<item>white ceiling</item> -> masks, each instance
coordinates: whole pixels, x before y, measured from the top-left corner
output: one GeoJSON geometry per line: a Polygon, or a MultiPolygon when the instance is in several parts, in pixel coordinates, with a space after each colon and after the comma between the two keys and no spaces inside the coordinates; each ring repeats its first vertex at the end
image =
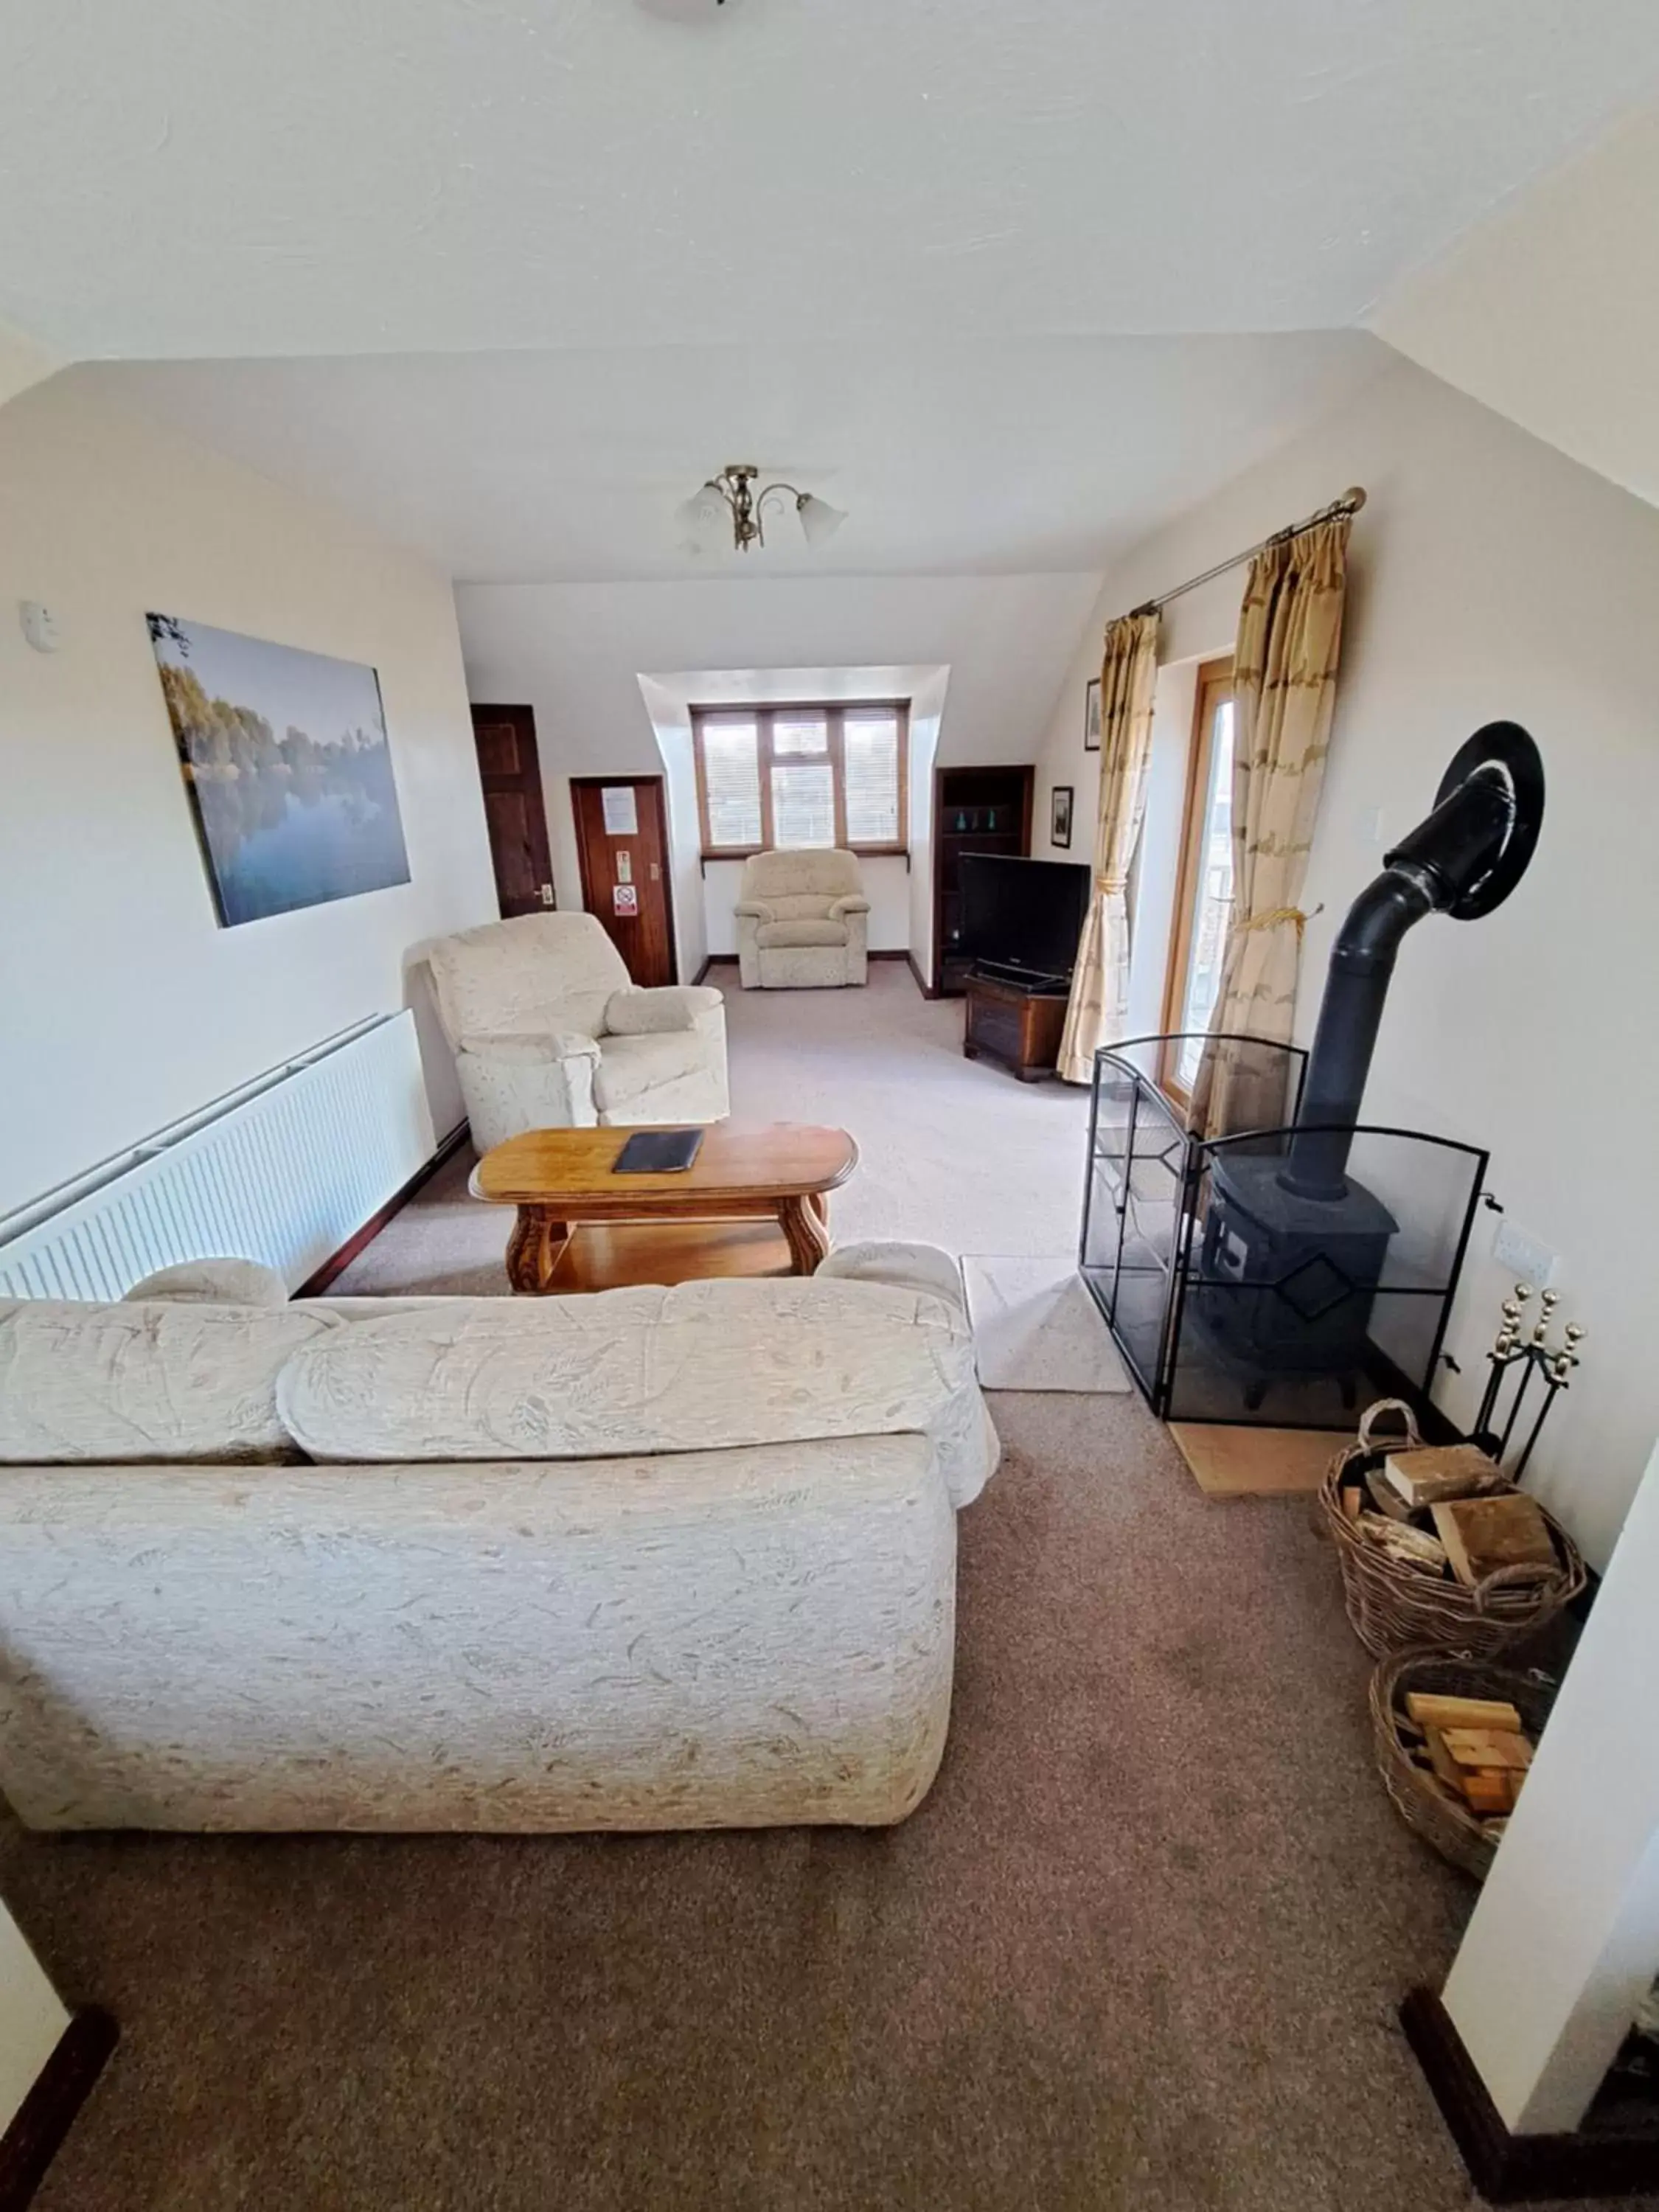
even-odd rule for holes
{"type": "Polygon", "coordinates": [[[271,362],[90,365],[70,375],[215,445],[274,478],[337,501],[467,581],[675,579],[714,575],[1014,573],[1095,569],[1349,394],[1393,356],[1377,338],[1353,331],[1291,336],[1017,340],[953,348],[921,335],[904,347],[784,343],[271,362]],[[811,552],[786,501],[761,551],[686,553],[674,510],[706,476],[732,460],[752,460],[828,497],[849,517],[829,545],[811,552]]]}
{"type": "Polygon", "coordinates": [[[0,316],[68,356],[251,356],[728,342],[736,330],[784,336],[807,325],[847,337],[1297,330],[1348,325],[1396,277],[1659,84],[1659,25],[1645,0],[81,0],[9,9],[0,85],[0,316]]]}

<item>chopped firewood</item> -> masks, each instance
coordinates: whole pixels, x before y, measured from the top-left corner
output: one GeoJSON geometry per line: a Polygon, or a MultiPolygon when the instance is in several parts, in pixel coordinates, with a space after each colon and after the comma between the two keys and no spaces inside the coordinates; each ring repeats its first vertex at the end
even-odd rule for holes
{"type": "Polygon", "coordinates": [[[1358,1519],[1364,1502],[1362,1492],[1358,1486],[1350,1486],[1342,1489],[1340,1493],[1342,1511],[1350,1522],[1358,1519]]]}
{"type": "Polygon", "coordinates": [[[1512,1797],[1508,1773],[1500,1769],[1466,1771],[1462,1777],[1462,1791],[1471,1810],[1478,1814],[1505,1814],[1511,1809],[1512,1797]]]}
{"type": "Polygon", "coordinates": [[[1411,1720],[1426,1728],[1492,1728],[1519,1732],[1523,1725],[1518,1709],[1510,1702],[1413,1691],[1407,1693],[1405,1705],[1411,1720]]]}
{"type": "Polygon", "coordinates": [[[1462,1773],[1446,1747],[1439,1729],[1430,1728],[1426,1733],[1425,1743],[1432,1769],[1439,1780],[1459,1796],[1462,1796],[1462,1773]]]}
{"type": "Polygon", "coordinates": [[[1452,1571],[1459,1581],[1472,1587],[1500,1569],[1523,1565],[1554,1569],[1559,1564],[1547,1522],[1534,1498],[1516,1490],[1498,1496],[1447,1501],[1433,1504],[1430,1510],[1452,1571]]]}
{"type": "Polygon", "coordinates": [[[1389,1454],[1383,1465],[1383,1478],[1409,1508],[1422,1508],[1439,1501],[1462,1498],[1505,1484],[1498,1465],[1476,1445],[1462,1444],[1451,1446],[1424,1447],[1389,1454]]]}
{"type": "Polygon", "coordinates": [[[1482,1770],[1495,1769],[1525,1769],[1532,1763],[1533,1747],[1525,1735],[1518,1731],[1447,1728],[1438,1732],[1446,1752],[1460,1768],[1482,1770]]]}
{"type": "Polygon", "coordinates": [[[1390,1557],[1435,1575],[1443,1575],[1447,1563],[1445,1552],[1439,1540],[1404,1523],[1364,1513],[1354,1525],[1361,1536],[1378,1546],[1390,1557]]]}
{"type": "Polygon", "coordinates": [[[1366,1473],[1364,1479],[1365,1489],[1372,1508],[1378,1513],[1397,1522],[1408,1522],[1413,1510],[1383,1480],[1380,1471],[1373,1470],[1366,1473]]]}

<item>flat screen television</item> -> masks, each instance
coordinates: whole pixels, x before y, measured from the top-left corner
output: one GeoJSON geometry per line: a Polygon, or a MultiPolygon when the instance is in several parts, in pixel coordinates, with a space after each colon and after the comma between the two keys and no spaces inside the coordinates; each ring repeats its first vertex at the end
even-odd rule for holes
{"type": "Polygon", "coordinates": [[[984,971],[1017,981],[1065,983],[1071,978],[1090,894],[1091,870],[1084,865],[991,854],[963,854],[959,860],[960,931],[957,950],[984,971]]]}

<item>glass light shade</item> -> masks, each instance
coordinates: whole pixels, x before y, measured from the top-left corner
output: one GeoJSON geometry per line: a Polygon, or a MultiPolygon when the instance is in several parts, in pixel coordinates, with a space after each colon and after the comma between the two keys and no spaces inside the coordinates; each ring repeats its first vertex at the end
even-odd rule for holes
{"type": "Polygon", "coordinates": [[[845,514],[814,495],[805,493],[797,499],[797,508],[803,532],[809,546],[816,548],[824,544],[847,519],[845,514]]]}
{"type": "Polygon", "coordinates": [[[676,510],[675,522],[698,545],[714,536],[723,526],[730,529],[730,510],[725,498],[712,483],[706,483],[676,510]]]}

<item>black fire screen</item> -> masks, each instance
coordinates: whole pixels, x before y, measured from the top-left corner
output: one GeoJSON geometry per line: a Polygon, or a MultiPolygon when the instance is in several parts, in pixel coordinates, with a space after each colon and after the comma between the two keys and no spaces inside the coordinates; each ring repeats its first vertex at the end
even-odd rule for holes
{"type": "Polygon", "coordinates": [[[1179,1063],[1179,1039],[1149,1038],[1106,1048],[1097,1054],[1079,1261],[1082,1273],[1152,1409],[1167,1420],[1336,1428],[1352,1425],[1355,1408],[1382,1394],[1427,1401],[1487,1162],[1486,1152],[1421,1133],[1362,1125],[1354,1128],[1339,1187],[1309,1189],[1295,1170],[1294,1140],[1318,1132],[1293,1129],[1305,1056],[1293,1048],[1231,1038],[1231,1095],[1249,1113],[1273,1112],[1277,1123],[1201,1139],[1188,1133],[1182,1108],[1160,1087],[1158,1070],[1179,1063]]]}

